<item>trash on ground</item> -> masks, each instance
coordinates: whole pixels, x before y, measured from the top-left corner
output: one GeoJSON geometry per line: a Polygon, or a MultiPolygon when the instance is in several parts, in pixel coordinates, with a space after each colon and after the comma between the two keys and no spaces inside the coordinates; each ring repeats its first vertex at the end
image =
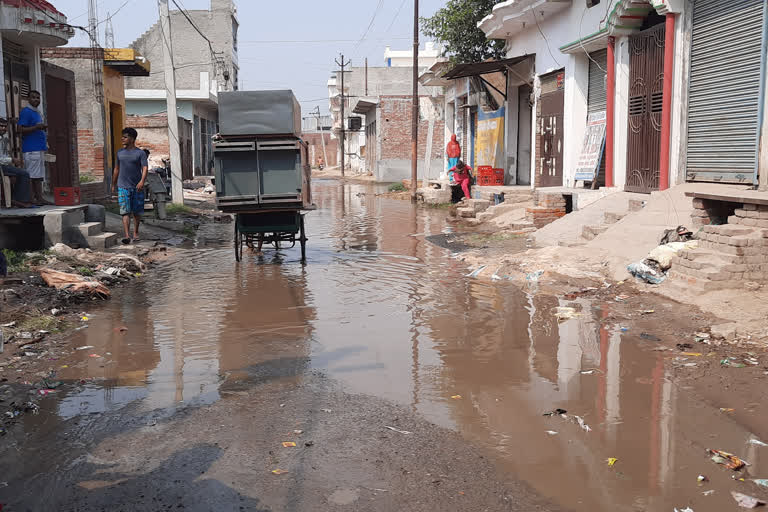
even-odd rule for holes
{"type": "Polygon", "coordinates": [[[754,497],[743,494],[735,491],[731,491],[732,496],[740,507],[752,509],[760,506],[764,506],[766,503],[754,497]]]}
{"type": "Polygon", "coordinates": [[[290,447],[295,447],[297,446],[295,442],[288,441],[290,442],[282,442],[282,446],[287,448],[290,447]]]}
{"type": "Polygon", "coordinates": [[[557,435],[558,433],[557,431],[549,430],[544,431],[549,435],[557,435]]]}
{"type": "Polygon", "coordinates": [[[314,442],[312,441],[307,441],[303,444],[307,447],[310,447],[314,445],[314,442]]]}
{"type": "Polygon", "coordinates": [[[303,430],[297,429],[298,430],[294,430],[293,433],[297,435],[301,435],[303,432],[303,430]]]}
{"type": "MultiPolygon", "coordinates": [[[[330,413],[333,411],[330,409],[321,409],[321,411],[326,413],[330,413]]],[[[281,405],[281,407],[285,406],[283,405],[285,404],[281,405]]]]}
{"type": "Polygon", "coordinates": [[[451,398],[455,400],[462,399],[462,396],[457,394],[458,395],[452,395],[451,398]]]}
{"type": "Polygon", "coordinates": [[[11,322],[10,322],[0,325],[0,327],[6,328],[10,328],[15,326],[17,322],[13,321],[11,322]]]}
{"type": "Polygon", "coordinates": [[[97,354],[93,353],[94,354],[90,354],[89,357],[94,358],[99,358],[103,356],[97,354]]]}
{"type": "Polygon", "coordinates": [[[689,343],[679,343],[675,346],[681,351],[683,351],[688,350],[694,348],[692,347],[694,346],[689,343]]]}
{"type": "Polygon", "coordinates": [[[38,394],[42,396],[45,396],[52,393],[54,393],[57,391],[54,389],[40,389],[39,391],[38,389],[38,394]]]}
{"type": "Polygon", "coordinates": [[[579,425],[584,431],[589,432],[592,430],[585,422],[580,416],[575,416],[576,419],[579,425]]]}
{"type": "Polygon", "coordinates": [[[474,270],[464,276],[467,277],[476,278],[486,267],[487,266],[483,265],[474,270]]]}
{"type": "Polygon", "coordinates": [[[561,307],[555,307],[555,315],[558,321],[563,321],[579,316],[575,308],[569,307],[561,307]]]}
{"type": "Polygon", "coordinates": [[[752,479],[752,482],[762,487],[764,487],[768,488],[768,479],[752,479]]]}
{"type": "Polygon", "coordinates": [[[66,273],[46,268],[39,271],[41,277],[48,286],[58,289],[64,289],[76,292],[84,292],[92,296],[104,299],[109,298],[111,294],[108,288],[97,281],[89,281],[84,277],[77,274],[66,273]]]}
{"type": "Polygon", "coordinates": [[[694,357],[700,357],[704,355],[702,353],[694,352],[683,352],[682,355],[694,357]]]}
{"type": "Polygon", "coordinates": [[[539,270],[534,272],[526,274],[526,280],[531,283],[536,283],[543,274],[544,272],[543,270],[539,270]]]}
{"type": "Polygon", "coordinates": [[[275,469],[271,471],[272,474],[279,475],[284,474],[289,472],[286,470],[279,469],[275,469]]]}
{"type": "Polygon", "coordinates": [[[609,466],[614,466],[617,461],[620,460],[617,458],[611,457],[606,460],[609,466]]]}
{"type": "Polygon", "coordinates": [[[684,248],[687,242],[694,241],[692,232],[684,226],[680,225],[673,229],[668,229],[663,232],[659,242],[660,246],[669,245],[676,243],[680,243],[684,248]]]}
{"type": "Polygon", "coordinates": [[[385,425],[384,427],[395,432],[402,433],[400,434],[408,435],[412,434],[412,432],[404,430],[399,429],[391,426],[387,426],[385,425]]]}
{"type": "Polygon", "coordinates": [[[693,508],[687,507],[683,509],[674,508],[674,512],[694,512],[693,508]]]}
{"type": "Polygon", "coordinates": [[[596,370],[582,370],[580,373],[583,375],[590,375],[596,372],[594,371],[596,370]]]}
{"type": "Polygon", "coordinates": [[[699,333],[695,333],[694,337],[694,341],[702,343],[709,343],[710,337],[710,333],[701,332],[699,333]]]}
{"type": "Polygon", "coordinates": [[[647,310],[640,311],[641,315],[646,315],[655,313],[655,310],[651,309],[647,310]]]}
{"type": "Polygon", "coordinates": [[[700,483],[704,483],[709,481],[708,477],[707,477],[704,475],[699,475],[697,478],[697,482],[700,483]]]}
{"type": "Polygon", "coordinates": [[[86,345],[84,346],[80,346],[75,348],[75,350],[84,350],[93,348],[95,347],[90,345],[86,345]]]}
{"type": "Polygon", "coordinates": [[[750,444],[752,444],[764,447],[768,447],[768,444],[757,439],[751,439],[747,442],[750,444]]]}
{"type": "Polygon", "coordinates": [[[701,493],[705,496],[709,496],[715,493],[715,490],[708,490],[701,493]]]}
{"type": "Polygon", "coordinates": [[[724,413],[731,413],[735,412],[735,409],[733,408],[722,408],[722,406],[719,410],[724,413]]]}
{"type": "Polygon", "coordinates": [[[644,332],[640,334],[640,338],[651,341],[655,341],[657,342],[661,341],[661,339],[654,335],[647,333],[644,332]]]}
{"type": "Polygon", "coordinates": [[[555,410],[543,413],[543,416],[553,416],[558,415],[562,416],[566,414],[568,412],[564,409],[558,408],[555,410]]]}
{"type": "Polygon", "coordinates": [[[661,284],[666,278],[666,276],[661,269],[655,269],[643,261],[629,264],[626,268],[630,274],[635,277],[650,284],[661,284]]]}
{"type": "Polygon", "coordinates": [[[738,470],[745,466],[746,462],[742,460],[738,457],[730,453],[724,451],[712,449],[708,449],[708,453],[712,455],[711,460],[716,463],[733,470],[738,470]]]}

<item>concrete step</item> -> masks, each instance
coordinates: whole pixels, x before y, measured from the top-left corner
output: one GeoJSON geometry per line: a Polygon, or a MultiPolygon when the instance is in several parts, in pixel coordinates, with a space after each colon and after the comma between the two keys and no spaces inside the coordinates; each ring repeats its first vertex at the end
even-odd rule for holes
{"type": "Polygon", "coordinates": [[[511,231],[535,231],[536,229],[533,223],[528,221],[519,221],[521,222],[516,222],[509,225],[507,229],[511,231]]]}
{"type": "Polygon", "coordinates": [[[631,199],[628,202],[628,208],[630,212],[635,212],[639,211],[643,209],[647,203],[647,200],[631,199]]]}
{"type": "Polygon", "coordinates": [[[94,249],[105,249],[113,246],[117,244],[119,234],[108,232],[103,232],[96,235],[85,237],[89,248],[94,249]]]}
{"type": "Polygon", "coordinates": [[[582,230],[582,237],[587,240],[591,240],[595,238],[607,230],[609,226],[603,225],[597,226],[584,226],[582,230]]]}
{"type": "Polygon", "coordinates": [[[493,212],[489,211],[482,211],[484,212],[477,213],[475,218],[480,221],[483,222],[490,220],[490,219],[494,218],[495,214],[493,212]]]}
{"type": "Polygon", "coordinates": [[[614,224],[619,221],[627,215],[625,213],[611,212],[606,212],[602,215],[604,215],[604,224],[614,224]]]}
{"type": "Polygon", "coordinates": [[[456,210],[459,217],[466,218],[474,218],[475,216],[475,211],[473,208],[469,207],[461,207],[456,210]]]}
{"type": "Polygon", "coordinates": [[[86,237],[93,236],[98,234],[102,232],[102,224],[99,222],[84,222],[77,226],[81,234],[86,237]]]}

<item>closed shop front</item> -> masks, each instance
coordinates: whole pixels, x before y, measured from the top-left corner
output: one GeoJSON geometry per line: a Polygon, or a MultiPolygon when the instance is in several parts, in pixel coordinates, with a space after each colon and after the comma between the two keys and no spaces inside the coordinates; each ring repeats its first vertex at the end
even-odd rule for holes
{"type": "Polygon", "coordinates": [[[550,187],[563,185],[563,146],[564,90],[565,72],[561,70],[541,77],[541,95],[537,103],[537,152],[536,187],[550,187]]]}
{"type": "MultiPolygon", "coordinates": [[[[589,53],[588,89],[588,103],[587,101],[588,114],[599,112],[605,112],[607,103],[606,82],[607,58],[607,49],[604,49],[589,53]]],[[[599,187],[605,185],[605,174],[606,162],[603,154],[600,160],[600,164],[596,186],[599,187]]]]}
{"type": "Polygon", "coordinates": [[[719,0],[697,0],[693,5],[693,21],[689,89],[687,155],[686,175],[688,181],[698,181],[736,183],[752,183],[756,177],[758,130],[758,113],[761,70],[761,50],[764,0],[742,0],[731,2],[719,0]]]}

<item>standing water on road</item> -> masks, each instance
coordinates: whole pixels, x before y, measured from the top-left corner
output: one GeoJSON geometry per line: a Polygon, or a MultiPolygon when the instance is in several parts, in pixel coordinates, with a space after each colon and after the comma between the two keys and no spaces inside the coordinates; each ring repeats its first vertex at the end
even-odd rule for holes
{"type": "Polygon", "coordinates": [[[85,346],[58,376],[65,381],[86,380],[76,391],[45,399],[42,405],[56,414],[29,419],[24,428],[52,430],[59,421],[132,407],[140,411],[173,411],[182,404],[204,405],[226,400],[231,393],[275,379],[296,380],[317,370],[354,393],[395,401],[495,455],[500,467],[568,510],[667,510],[690,505],[697,511],[734,509],[728,490],[732,476],[705,459],[705,449],[742,444],[752,474],[768,477],[768,464],[759,458],[760,445],[748,444],[751,435],[714,409],[686,398],[686,391],[673,385],[662,355],[623,337],[620,328],[600,320],[611,308],[578,298],[579,315],[560,324],[552,311],[567,302],[552,295],[531,294],[510,284],[482,282],[467,276],[469,270],[449,252],[426,241],[427,236],[449,232],[444,210],[417,208],[408,202],[376,197],[377,187],[317,180],[314,192],[318,210],[307,214],[308,262],[301,265],[298,248],[249,253],[237,264],[231,247],[232,225],[204,225],[195,248],[186,249],[92,312],[88,328],[73,335],[72,346],[85,346]],[[696,476],[707,470],[711,482],[700,488],[696,476]],[[557,408],[567,410],[565,417],[542,415],[557,408]]]}

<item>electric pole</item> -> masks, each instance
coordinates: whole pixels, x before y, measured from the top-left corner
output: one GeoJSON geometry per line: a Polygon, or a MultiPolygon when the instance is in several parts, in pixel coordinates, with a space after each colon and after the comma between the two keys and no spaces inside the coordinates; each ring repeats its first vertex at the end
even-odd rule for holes
{"type": "Polygon", "coordinates": [[[345,122],[345,107],[344,68],[350,63],[349,59],[345,62],[343,54],[340,54],[341,62],[337,60],[334,62],[341,67],[341,176],[344,177],[345,173],[345,133],[346,129],[345,122]]]}
{"type": "Polygon", "coordinates": [[[411,166],[411,201],[416,203],[417,195],[417,181],[418,175],[417,171],[418,161],[418,134],[419,112],[418,81],[418,67],[419,37],[419,7],[418,0],[414,0],[413,42],[413,89],[412,122],[412,143],[411,166]]]}
{"type": "Polygon", "coordinates": [[[176,103],[175,73],[173,63],[171,32],[168,4],[168,0],[158,0],[161,34],[163,41],[164,71],[166,94],[168,131],[171,164],[172,202],[178,204],[183,204],[183,195],[181,157],[178,135],[178,123],[176,103]]]}
{"type": "Polygon", "coordinates": [[[324,131],[321,125],[320,107],[316,105],[315,111],[311,112],[316,116],[318,123],[318,130],[320,131],[322,148],[323,151],[324,165],[329,166],[326,151],[326,147],[324,141],[324,131]]]}

